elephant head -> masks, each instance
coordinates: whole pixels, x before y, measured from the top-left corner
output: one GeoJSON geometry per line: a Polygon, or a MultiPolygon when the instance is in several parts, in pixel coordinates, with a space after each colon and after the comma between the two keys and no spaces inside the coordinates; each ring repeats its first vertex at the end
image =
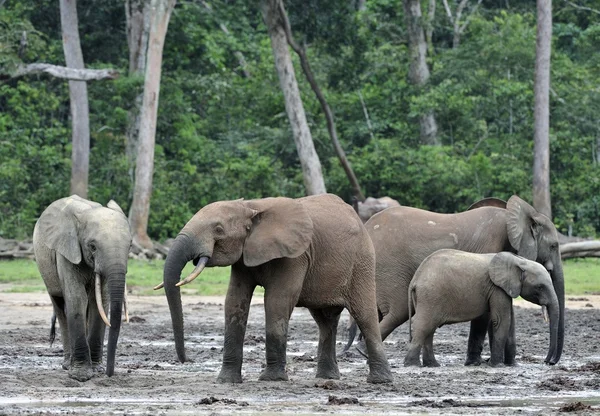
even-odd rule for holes
{"type": "Polygon", "coordinates": [[[121,325],[121,313],[123,305],[128,256],[131,243],[131,236],[127,219],[119,205],[111,200],[106,207],[73,195],[52,204],[45,210],[38,223],[42,241],[47,247],[57,252],[74,265],[88,268],[94,273],[97,306],[104,321],[110,328],[107,349],[107,363],[106,374],[110,376],[114,373],[115,352],[121,325]],[[105,281],[108,288],[110,299],[110,323],[103,308],[101,285],[105,281]]]}
{"type": "Polygon", "coordinates": [[[306,210],[300,202],[292,199],[279,197],[245,201],[241,200],[215,202],[204,207],[193,216],[176,237],[165,261],[163,283],[155,287],[155,290],[164,286],[170,309],[178,358],[182,362],[186,361],[183,336],[183,320],[180,290],[179,286],[188,283],[197,277],[205,266],[229,266],[241,261],[245,267],[255,267],[274,259],[283,257],[294,258],[303,254],[309,247],[313,234],[313,223],[306,210]],[[189,261],[193,261],[196,267],[190,275],[180,282],[181,271],[189,261]]]}
{"type": "Polygon", "coordinates": [[[545,267],[538,263],[523,258],[507,252],[500,252],[494,256],[491,262],[489,272],[491,281],[513,298],[520,296],[529,301],[547,308],[550,324],[550,343],[548,357],[555,357],[557,348],[559,321],[559,301],[549,274],[545,267]]]}
{"type": "Polygon", "coordinates": [[[564,342],[564,277],[557,232],[556,228],[550,219],[536,210],[530,205],[517,196],[512,196],[507,203],[507,233],[510,244],[514,248],[518,255],[543,265],[550,274],[555,292],[559,303],[559,313],[557,345],[553,355],[548,355],[545,361],[550,364],[554,364],[558,362],[561,356],[564,342]]]}

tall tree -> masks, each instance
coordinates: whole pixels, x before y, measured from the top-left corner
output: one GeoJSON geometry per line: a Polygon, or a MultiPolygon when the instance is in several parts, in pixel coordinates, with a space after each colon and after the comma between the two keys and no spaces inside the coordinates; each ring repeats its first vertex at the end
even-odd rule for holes
{"type": "Polygon", "coordinates": [[[533,174],[533,204],[536,209],[551,218],[550,180],[549,163],[550,156],[549,145],[549,101],[550,79],[551,42],[552,34],[552,0],[537,0],[537,34],[534,91],[535,100],[534,115],[534,151],[533,174]]]}
{"type": "Polygon", "coordinates": [[[304,183],[308,195],[326,193],[320,161],[315,149],[311,133],[309,129],[295,73],[279,8],[279,0],[261,0],[261,7],[264,20],[269,33],[275,64],[284,98],[286,110],[302,168],[304,183]]]}
{"type": "MultiPolygon", "coordinates": [[[[140,76],[145,73],[150,27],[150,0],[126,0],[125,4],[128,46],[129,48],[129,76],[140,76]]],[[[137,154],[140,123],[140,110],[143,100],[143,91],[140,90],[128,115],[128,124],[126,132],[126,153],[129,165],[129,175],[132,183],[135,183],[135,170],[137,154]]]]}
{"type": "MultiPolygon", "coordinates": [[[[89,112],[87,86],[86,82],[69,80],[70,108],[72,123],[72,164],[70,188],[70,194],[76,194],[83,198],[87,198],[88,184],[90,137],[89,126],[89,112]]],[[[84,64],[79,35],[78,26],[77,4],[75,0],[60,0],[60,12],[63,46],[66,64],[68,68],[84,69],[84,64]]]]}
{"type": "MultiPolygon", "coordinates": [[[[409,80],[413,85],[422,86],[426,85],[430,77],[430,71],[426,62],[427,52],[427,44],[424,29],[420,0],[403,0],[405,18],[408,35],[409,50],[411,59],[409,70],[409,80]]],[[[420,136],[422,144],[433,145],[440,145],[441,143],[438,137],[438,129],[436,120],[433,111],[430,111],[420,116],[420,136]]]]}
{"type": "Polygon", "coordinates": [[[139,143],[136,163],[134,193],[129,219],[134,240],[143,247],[149,248],[153,245],[147,233],[152,185],[157,112],[158,108],[163,50],[166,34],[171,13],[177,0],[151,0],[151,18],[144,86],[143,101],[140,116],[139,143]]]}
{"type": "Polygon", "coordinates": [[[365,199],[353,170],[339,141],[333,113],[313,74],[308,58],[305,47],[298,44],[295,40],[292,33],[290,23],[282,0],[279,0],[279,9],[284,27],[288,43],[296,53],[300,59],[302,68],[306,78],[317,98],[325,115],[327,123],[327,128],[336,153],[352,187],[354,196],[357,200],[363,202],[365,199]]]}

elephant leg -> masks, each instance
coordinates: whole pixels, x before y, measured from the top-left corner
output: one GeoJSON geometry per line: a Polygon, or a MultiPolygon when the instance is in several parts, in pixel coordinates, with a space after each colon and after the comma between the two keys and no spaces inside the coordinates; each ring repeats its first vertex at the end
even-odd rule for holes
{"type": "Polygon", "coordinates": [[[499,296],[495,299],[491,299],[490,308],[490,313],[492,329],[492,335],[490,341],[490,345],[491,355],[489,365],[493,367],[504,365],[504,355],[509,334],[511,329],[512,301],[510,298],[506,299],[506,296],[499,296]]]}
{"type": "Polygon", "coordinates": [[[217,381],[223,383],[242,383],[241,369],[243,358],[243,347],[250,304],[256,284],[249,276],[237,269],[235,265],[231,268],[231,276],[228,290],[225,302],[225,326],[223,356],[222,366],[217,381]]]}
{"type": "Polygon", "coordinates": [[[411,325],[410,343],[409,348],[404,360],[404,366],[421,366],[421,352],[428,335],[428,330],[424,328],[428,324],[425,320],[421,318],[421,314],[417,312],[414,316],[411,325]]]}
{"type": "Polygon", "coordinates": [[[310,309],[311,314],[317,323],[319,328],[318,363],[316,377],[327,379],[339,379],[340,375],[336,358],[336,336],[339,319],[343,308],[339,307],[332,307],[323,309],[310,309]]]}
{"type": "Polygon", "coordinates": [[[433,348],[433,344],[434,330],[425,338],[423,349],[423,366],[428,367],[438,367],[440,366],[435,357],[433,348]]]}
{"type": "Polygon", "coordinates": [[[514,309],[511,307],[510,327],[508,337],[505,348],[504,357],[504,364],[510,366],[516,365],[516,343],[515,330],[514,309]]]}
{"type": "Polygon", "coordinates": [[[481,364],[482,360],[481,356],[483,349],[486,333],[488,329],[489,313],[486,312],[485,314],[471,321],[470,326],[470,330],[468,342],[467,357],[465,362],[465,366],[470,366],[472,365],[477,366],[481,364]]]}
{"type": "Polygon", "coordinates": [[[297,270],[292,272],[275,284],[265,287],[266,342],[266,366],[258,380],[269,381],[287,381],[288,377],[286,371],[286,359],[287,339],[289,320],[294,308],[298,301],[301,292],[303,279],[305,274],[304,269],[301,274],[297,270]]]}
{"type": "MultiPolygon", "coordinates": [[[[90,350],[90,355],[94,371],[104,373],[104,367],[102,366],[103,358],[103,348],[105,332],[105,324],[101,317],[97,307],[94,290],[90,290],[88,294],[89,301],[88,306],[87,325],[88,331],[87,336],[87,340],[90,350]]],[[[108,309],[108,296],[103,294],[103,307],[106,312],[108,309]]]]}
{"type": "Polygon", "coordinates": [[[348,310],[355,320],[364,337],[368,354],[368,362],[370,370],[367,381],[371,383],[389,383],[393,382],[393,377],[386,357],[379,327],[377,307],[376,306],[374,281],[363,281],[362,290],[362,296],[352,296],[347,300],[348,304],[348,310]]]}
{"type": "Polygon", "coordinates": [[[64,358],[63,360],[62,367],[64,370],[68,370],[70,366],[71,358],[71,347],[69,337],[68,325],[65,310],[65,302],[63,297],[57,296],[51,296],[51,299],[53,306],[54,311],[58,320],[61,333],[61,340],[63,347],[63,354],[64,358]]]}
{"type": "Polygon", "coordinates": [[[57,253],[57,266],[61,279],[64,296],[71,355],[71,361],[69,371],[69,376],[79,381],[87,381],[93,376],[93,372],[89,348],[86,335],[86,326],[88,303],[88,298],[86,289],[83,284],[86,280],[93,282],[92,276],[86,276],[76,271],[72,264],[62,256],[57,253]]]}

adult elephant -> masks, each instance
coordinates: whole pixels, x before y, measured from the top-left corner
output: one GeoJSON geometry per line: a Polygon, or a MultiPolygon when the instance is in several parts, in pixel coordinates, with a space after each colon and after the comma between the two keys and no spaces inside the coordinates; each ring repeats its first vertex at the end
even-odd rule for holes
{"type": "MultiPolygon", "coordinates": [[[[449,248],[475,253],[493,253],[509,251],[541,264],[549,271],[559,303],[558,339],[556,349],[546,357],[545,362],[549,364],[558,363],[562,353],[564,337],[564,277],[559,247],[557,230],[549,218],[515,195],[508,200],[504,209],[495,198],[476,204],[474,209],[455,214],[441,214],[409,207],[388,208],[372,217],[365,225],[374,245],[376,253],[376,284],[378,309],[381,317],[380,328],[383,339],[408,319],[408,288],[415,271],[427,256],[440,249],[449,248]]],[[[479,364],[488,322],[484,320],[474,320],[471,325],[466,365],[479,364]]],[[[513,364],[516,351],[513,322],[511,326],[511,335],[505,355],[505,364],[513,364]]]]}
{"type": "Polygon", "coordinates": [[[238,383],[242,381],[241,372],[244,339],[251,298],[256,285],[265,287],[266,343],[266,367],[260,376],[261,380],[286,380],[286,349],[289,318],[295,306],[308,307],[319,327],[317,378],[340,378],[335,353],[336,332],[340,314],[345,306],[354,317],[366,339],[370,370],[368,381],[375,383],[392,382],[392,376],[384,351],[378,324],[375,296],[375,255],[371,241],[357,214],[337,196],[325,194],[296,199],[274,198],[214,202],[204,207],[184,226],[171,247],[164,266],[164,282],[155,288],[164,287],[170,308],[177,354],[180,361],[185,362],[183,315],[179,285],[188,283],[198,276],[205,266],[231,266],[230,282],[225,302],[225,325],[223,362],[218,381],[238,383]],[[193,261],[196,267],[190,276],[180,282],[180,273],[188,261],[193,261]]]}
{"type": "MultiPolygon", "coordinates": [[[[107,358],[106,375],[113,376],[116,349],[121,323],[121,311],[123,306],[128,256],[131,243],[131,236],[127,219],[120,207],[112,200],[105,206],[73,195],[56,201],[46,208],[34,226],[33,243],[36,262],[51,299],[55,315],[59,321],[64,353],[63,368],[69,369],[69,376],[80,381],[86,381],[101,369],[106,324],[110,327],[107,348],[107,358]],[[106,315],[105,310],[108,304],[110,298],[110,322],[106,315]]],[[[54,317],[51,333],[54,334],[54,317]]]]}

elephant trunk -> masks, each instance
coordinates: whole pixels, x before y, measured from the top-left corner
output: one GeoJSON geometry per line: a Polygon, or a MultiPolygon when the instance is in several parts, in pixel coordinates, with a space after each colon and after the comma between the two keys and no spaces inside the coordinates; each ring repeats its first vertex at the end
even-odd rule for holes
{"type": "Polygon", "coordinates": [[[180,234],[175,240],[167,256],[164,267],[163,281],[170,311],[177,355],[180,362],[185,362],[186,358],[184,342],[183,313],[182,308],[180,288],[176,285],[180,280],[181,272],[187,263],[194,258],[193,244],[189,237],[184,234],[180,234]]]}
{"type": "Polygon", "coordinates": [[[120,330],[124,295],[126,270],[112,270],[107,275],[107,283],[110,296],[110,324],[107,348],[107,362],[106,373],[110,378],[114,373],[114,368],[116,349],[120,330]]]}
{"type": "Polygon", "coordinates": [[[550,358],[546,358],[545,362],[552,365],[556,364],[559,359],[554,360],[557,355],[559,356],[558,351],[559,328],[560,318],[559,304],[557,300],[553,298],[553,301],[547,305],[550,322],[550,344],[548,354],[550,358]]]}
{"type": "Polygon", "coordinates": [[[558,303],[558,312],[557,335],[556,349],[552,355],[549,353],[545,360],[546,363],[555,364],[560,360],[562,353],[564,341],[564,326],[565,300],[564,277],[561,259],[560,260],[560,255],[557,255],[557,259],[553,259],[553,270],[550,272],[554,288],[558,303]]]}

